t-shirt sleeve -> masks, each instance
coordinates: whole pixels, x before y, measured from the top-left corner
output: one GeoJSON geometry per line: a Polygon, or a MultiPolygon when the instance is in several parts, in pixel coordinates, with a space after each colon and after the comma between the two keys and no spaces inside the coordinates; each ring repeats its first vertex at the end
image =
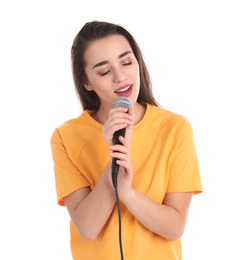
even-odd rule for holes
{"type": "Polygon", "coordinates": [[[50,142],[51,144],[52,154],[54,166],[54,170],[56,190],[57,196],[58,204],[64,206],[63,198],[76,190],[90,185],[88,181],[79,170],[73,162],[69,156],[66,149],[59,131],[58,129],[55,129],[51,136],[50,142]]]}
{"type": "Polygon", "coordinates": [[[176,146],[173,152],[172,157],[170,164],[170,176],[168,185],[167,192],[192,192],[195,194],[202,193],[203,189],[200,176],[199,164],[195,147],[194,138],[191,124],[186,118],[184,122],[180,127],[179,133],[176,137],[176,146]]]}

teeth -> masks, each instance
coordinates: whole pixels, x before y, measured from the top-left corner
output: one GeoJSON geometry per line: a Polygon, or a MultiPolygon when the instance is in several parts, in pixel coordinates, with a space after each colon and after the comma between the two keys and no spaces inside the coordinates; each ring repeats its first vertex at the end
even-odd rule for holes
{"type": "Polygon", "coordinates": [[[127,91],[130,87],[129,85],[128,87],[117,91],[119,93],[127,91]]]}

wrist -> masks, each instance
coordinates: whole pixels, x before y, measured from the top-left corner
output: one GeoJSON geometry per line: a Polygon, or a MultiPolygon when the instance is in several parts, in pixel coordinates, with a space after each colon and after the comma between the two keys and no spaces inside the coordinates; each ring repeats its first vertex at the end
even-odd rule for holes
{"type": "Polygon", "coordinates": [[[136,193],[134,189],[134,188],[131,187],[126,193],[127,194],[123,194],[120,199],[122,200],[125,205],[128,204],[134,200],[135,194],[136,193]]]}

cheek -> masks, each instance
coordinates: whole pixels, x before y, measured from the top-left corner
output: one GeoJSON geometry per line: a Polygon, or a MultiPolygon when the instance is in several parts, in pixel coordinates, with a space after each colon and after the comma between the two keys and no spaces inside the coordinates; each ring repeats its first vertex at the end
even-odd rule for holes
{"type": "Polygon", "coordinates": [[[108,80],[107,82],[106,77],[91,77],[89,80],[89,82],[91,89],[95,91],[96,92],[98,92],[108,89],[108,80]]]}
{"type": "Polygon", "coordinates": [[[138,84],[139,86],[140,84],[140,75],[139,66],[136,71],[136,80],[138,84]]]}
{"type": "Polygon", "coordinates": [[[140,73],[138,72],[140,72],[138,63],[136,67],[135,65],[133,72],[137,79],[141,78],[140,77],[140,73]]]}

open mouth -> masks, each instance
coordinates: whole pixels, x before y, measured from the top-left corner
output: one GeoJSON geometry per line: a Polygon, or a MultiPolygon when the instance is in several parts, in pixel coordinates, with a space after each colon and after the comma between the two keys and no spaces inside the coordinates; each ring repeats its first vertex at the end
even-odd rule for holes
{"type": "Polygon", "coordinates": [[[120,94],[127,92],[131,89],[132,85],[130,85],[126,87],[118,90],[114,92],[120,94]]]}

